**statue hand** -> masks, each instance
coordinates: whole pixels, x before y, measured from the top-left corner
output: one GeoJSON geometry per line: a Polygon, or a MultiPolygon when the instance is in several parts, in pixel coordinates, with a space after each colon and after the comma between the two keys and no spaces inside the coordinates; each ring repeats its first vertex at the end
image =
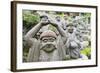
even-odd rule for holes
{"type": "Polygon", "coordinates": [[[50,18],[49,19],[50,24],[51,24],[56,27],[60,24],[55,20],[56,19],[50,18]]]}
{"type": "Polygon", "coordinates": [[[50,23],[48,19],[41,19],[40,23],[44,26],[50,23]]]}

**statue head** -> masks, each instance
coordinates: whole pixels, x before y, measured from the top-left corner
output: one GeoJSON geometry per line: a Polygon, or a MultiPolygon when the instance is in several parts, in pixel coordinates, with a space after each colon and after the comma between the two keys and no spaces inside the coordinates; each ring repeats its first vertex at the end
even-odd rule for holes
{"type": "Polygon", "coordinates": [[[57,37],[56,33],[50,30],[46,30],[48,31],[44,31],[40,36],[41,45],[40,49],[44,50],[46,52],[51,52],[55,49],[57,48],[56,45],[57,41],[56,43],[57,39],[57,37]]]}
{"type": "Polygon", "coordinates": [[[68,16],[66,15],[63,16],[64,20],[68,20],[68,16]]]}
{"type": "Polygon", "coordinates": [[[61,17],[57,15],[55,19],[59,22],[61,21],[61,17]]]}
{"type": "Polygon", "coordinates": [[[76,25],[73,24],[75,23],[68,23],[67,28],[67,29],[69,33],[73,33],[76,26],[76,25]]]}

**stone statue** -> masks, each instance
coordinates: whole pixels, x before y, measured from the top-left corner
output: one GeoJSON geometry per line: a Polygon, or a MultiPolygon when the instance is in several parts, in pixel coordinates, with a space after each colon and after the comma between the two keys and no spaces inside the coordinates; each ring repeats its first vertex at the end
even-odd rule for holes
{"type": "Polygon", "coordinates": [[[64,19],[63,20],[60,16],[56,16],[56,18],[55,18],[61,27],[65,30],[66,30],[66,25],[64,19]]]}
{"type": "Polygon", "coordinates": [[[76,59],[80,58],[80,49],[82,48],[81,45],[80,41],[78,40],[77,35],[76,25],[73,24],[75,23],[69,23],[67,26],[67,30],[66,34],[68,39],[67,38],[66,47],[66,53],[69,54],[71,60],[72,59],[76,59]]]}
{"type": "Polygon", "coordinates": [[[43,15],[40,22],[29,31],[28,32],[25,36],[24,39],[25,37],[25,42],[26,40],[29,45],[29,49],[30,47],[28,55],[27,62],[34,62],[49,61],[59,61],[64,60],[66,59],[65,46],[64,46],[67,39],[66,36],[66,34],[63,29],[62,29],[57,21],[52,19],[53,18],[49,18],[48,16],[43,15]],[[56,27],[58,31],[61,36],[62,37],[58,37],[53,31],[49,30],[44,31],[40,34],[39,35],[38,39],[35,38],[36,35],[40,30],[43,26],[49,25],[50,24],[56,27]]]}

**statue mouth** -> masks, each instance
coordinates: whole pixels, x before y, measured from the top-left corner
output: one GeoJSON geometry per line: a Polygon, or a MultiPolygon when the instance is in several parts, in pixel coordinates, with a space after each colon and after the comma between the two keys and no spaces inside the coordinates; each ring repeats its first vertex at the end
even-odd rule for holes
{"type": "Polygon", "coordinates": [[[48,44],[44,45],[41,49],[41,50],[45,50],[44,51],[49,53],[50,52],[54,51],[56,48],[57,47],[53,44],[48,44]]]}

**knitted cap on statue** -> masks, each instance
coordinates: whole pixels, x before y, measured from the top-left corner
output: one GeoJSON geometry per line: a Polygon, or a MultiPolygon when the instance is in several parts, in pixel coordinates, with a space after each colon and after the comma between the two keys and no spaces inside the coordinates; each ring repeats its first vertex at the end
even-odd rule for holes
{"type": "Polygon", "coordinates": [[[44,31],[40,36],[40,40],[41,39],[44,37],[52,37],[57,38],[57,37],[56,33],[50,30],[46,30],[48,31],[44,31]]]}

